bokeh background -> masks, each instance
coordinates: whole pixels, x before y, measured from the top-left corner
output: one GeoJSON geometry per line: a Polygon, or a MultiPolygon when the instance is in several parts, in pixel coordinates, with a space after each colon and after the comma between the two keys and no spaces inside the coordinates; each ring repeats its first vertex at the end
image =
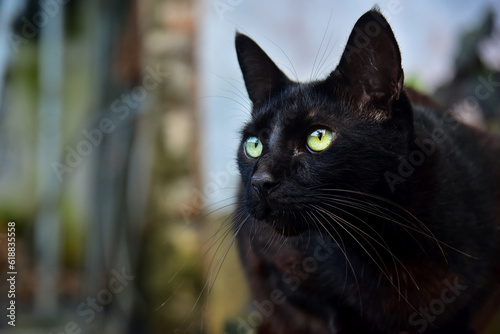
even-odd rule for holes
{"type": "MultiPolygon", "coordinates": [[[[234,159],[240,126],[248,119],[250,107],[236,59],[233,42],[236,30],[252,36],[292,79],[304,80],[324,78],[336,65],[355,20],[376,3],[370,1],[158,0],[0,0],[0,310],[0,333],[237,333],[238,324],[248,311],[247,292],[235,252],[228,219],[239,179],[234,159]],[[7,241],[8,222],[16,222],[16,327],[8,326],[7,241]]],[[[467,121],[500,133],[500,2],[493,0],[468,1],[390,0],[377,2],[392,26],[401,49],[407,84],[431,95],[467,121]]],[[[500,333],[499,327],[492,323],[490,333],[500,333]]]]}

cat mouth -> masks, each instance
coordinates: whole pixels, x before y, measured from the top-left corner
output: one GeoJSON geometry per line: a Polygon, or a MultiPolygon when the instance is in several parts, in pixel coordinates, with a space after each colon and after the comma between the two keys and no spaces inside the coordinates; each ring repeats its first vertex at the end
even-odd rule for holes
{"type": "Polygon", "coordinates": [[[263,221],[273,227],[277,233],[286,236],[294,236],[300,234],[308,229],[309,225],[298,210],[285,210],[275,209],[273,210],[268,207],[264,212],[261,211],[259,215],[254,216],[257,220],[263,221]]]}
{"type": "Polygon", "coordinates": [[[274,228],[277,233],[286,236],[293,236],[301,233],[308,229],[310,225],[305,217],[304,211],[308,205],[303,201],[299,200],[300,196],[295,196],[287,200],[277,200],[275,196],[259,196],[249,203],[249,212],[252,217],[257,220],[265,223],[274,228]]]}

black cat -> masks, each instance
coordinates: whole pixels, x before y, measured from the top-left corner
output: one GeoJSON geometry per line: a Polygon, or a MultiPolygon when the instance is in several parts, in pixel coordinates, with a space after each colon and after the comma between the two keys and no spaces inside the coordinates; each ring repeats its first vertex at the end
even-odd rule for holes
{"type": "Polygon", "coordinates": [[[254,309],[239,330],[245,334],[251,326],[261,334],[334,333],[480,333],[488,323],[499,299],[500,229],[500,138],[461,124],[426,98],[404,87],[400,52],[392,31],[384,17],[375,9],[363,15],[355,25],[338,66],[325,80],[302,83],[289,80],[256,43],[242,33],[236,36],[237,55],[249,96],[253,103],[252,118],[243,129],[238,161],[242,182],[234,222],[241,258],[249,281],[254,309]]]}

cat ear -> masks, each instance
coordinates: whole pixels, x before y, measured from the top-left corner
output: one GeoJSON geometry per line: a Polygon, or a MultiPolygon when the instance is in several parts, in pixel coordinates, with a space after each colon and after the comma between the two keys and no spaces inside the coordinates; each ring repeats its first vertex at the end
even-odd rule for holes
{"type": "Polygon", "coordinates": [[[251,39],[245,35],[237,33],[235,40],[236,51],[239,63],[243,76],[248,94],[255,107],[259,106],[268,99],[274,93],[278,92],[291,82],[286,76],[274,63],[264,51],[251,39]]]}
{"type": "Polygon", "coordinates": [[[385,118],[390,117],[392,103],[398,99],[403,88],[404,75],[401,65],[401,57],[398,45],[389,24],[383,16],[376,8],[364,14],[356,23],[349,38],[339,64],[331,76],[338,78],[347,85],[352,97],[362,106],[376,107],[378,113],[377,118],[385,118]]]}

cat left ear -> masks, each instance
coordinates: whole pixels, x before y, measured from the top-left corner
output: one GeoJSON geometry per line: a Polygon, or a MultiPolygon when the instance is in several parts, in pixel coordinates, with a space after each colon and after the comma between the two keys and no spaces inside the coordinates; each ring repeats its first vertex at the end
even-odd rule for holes
{"type": "Polygon", "coordinates": [[[251,39],[245,35],[237,33],[235,40],[236,51],[240,67],[242,71],[247,91],[253,103],[254,107],[258,107],[268,99],[273,94],[279,91],[291,82],[284,73],[280,70],[263,50],[251,39]]]}
{"type": "Polygon", "coordinates": [[[401,57],[398,45],[389,24],[383,16],[376,8],[365,14],[357,21],[349,38],[339,64],[330,77],[340,78],[347,85],[352,97],[361,105],[374,107],[383,114],[376,115],[378,119],[382,116],[386,118],[390,117],[392,103],[398,99],[403,88],[404,75],[401,65],[401,57]]]}

